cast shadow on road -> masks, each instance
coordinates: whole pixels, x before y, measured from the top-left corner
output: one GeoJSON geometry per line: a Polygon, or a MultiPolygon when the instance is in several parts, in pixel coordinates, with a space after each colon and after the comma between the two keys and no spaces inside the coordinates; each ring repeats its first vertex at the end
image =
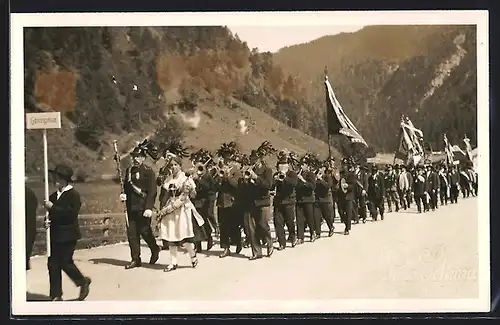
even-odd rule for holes
{"type": "MultiPolygon", "coordinates": [[[[42,301],[51,301],[50,297],[49,296],[37,293],[26,292],[26,300],[27,302],[42,301]]],[[[65,299],[65,301],[79,301],[78,297],[73,299],[65,299]]]]}
{"type": "MultiPolygon", "coordinates": [[[[217,257],[224,251],[207,251],[205,250],[200,253],[197,253],[207,256],[217,256],[217,257]]],[[[233,252],[230,253],[232,254],[228,257],[235,258],[239,258],[248,259],[248,257],[240,253],[241,254],[237,254],[233,252]]]]}
{"type": "MultiPolygon", "coordinates": [[[[91,262],[94,264],[106,264],[125,268],[124,267],[130,263],[131,262],[127,260],[127,261],[110,258],[96,258],[94,259],[89,259],[89,262],[91,262]]],[[[157,269],[155,270],[164,269],[167,265],[155,264],[144,263],[143,261],[142,266],[143,268],[152,269],[157,269]]]]}
{"type": "Polygon", "coordinates": [[[30,302],[31,301],[50,301],[50,297],[46,295],[36,293],[26,292],[26,301],[30,302]]]}

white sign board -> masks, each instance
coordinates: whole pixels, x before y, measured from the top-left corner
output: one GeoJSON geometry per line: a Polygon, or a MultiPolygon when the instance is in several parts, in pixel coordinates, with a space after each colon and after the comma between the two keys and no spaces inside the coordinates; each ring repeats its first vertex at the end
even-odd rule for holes
{"type": "Polygon", "coordinates": [[[61,116],[60,112],[48,112],[44,113],[27,113],[26,116],[27,129],[52,129],[61,128],[61,116]]]}

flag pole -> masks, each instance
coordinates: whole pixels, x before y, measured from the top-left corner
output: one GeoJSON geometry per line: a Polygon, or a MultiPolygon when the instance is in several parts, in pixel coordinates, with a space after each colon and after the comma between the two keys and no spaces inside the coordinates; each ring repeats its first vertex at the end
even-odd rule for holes
{"type": "MultiPolygon", "coordinates": [[[[395,165],[396,161],[397,152],[398,152],[401,145],[402,137],[402,130],[401,123],[399,129],[398,143],[395,150],[394,154],[393,165],[395,165]]],[[[404,115],[402,115],[401,120],[402,121],[404,117],[404,115]]]]}
{"type": "MultiPolygon", "coordinates": [[[[328,150],[328,157],[331,158],[331,136],[329,130],[329,124],[328,126],[329,121],[328,118],[326,118],[327,128],[327,132],[328,150]]],[[[328,73],[327,66],[325,66],[324,73],[324,81],[326,81],[328,77],[328,73]]],[[[328,117],[328,105],[326,105],[327,111],[327,115],[328,117]]]]}

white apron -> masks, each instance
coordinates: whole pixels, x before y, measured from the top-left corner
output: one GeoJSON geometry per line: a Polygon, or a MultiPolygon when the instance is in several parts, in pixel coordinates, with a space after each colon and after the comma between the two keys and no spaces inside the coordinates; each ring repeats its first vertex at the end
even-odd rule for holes
{"type": "MultiPolygon", "coordinates": [[[[200,214],[199,214],[190,200],[188,195],[180,197],[170,197],[167,202],[166,206],[172,202],[177,202],[181,206],[170,213],[163,216],[160,225],[160,238],[169,242],[179,242],[185,239],[192,238],[194,237],[192,218],[193,216],[200,227],[204,222],[200,214]]],[[[178,188],[184,187],[180,191],[184,191],[185,186],[188,185],[195,190],[195,184],[193,180],[189,178],[182,171],[174,178],[171,176],[166,179],[162,187],[167,190],[171,183],[173,184],[178,188]]]]}

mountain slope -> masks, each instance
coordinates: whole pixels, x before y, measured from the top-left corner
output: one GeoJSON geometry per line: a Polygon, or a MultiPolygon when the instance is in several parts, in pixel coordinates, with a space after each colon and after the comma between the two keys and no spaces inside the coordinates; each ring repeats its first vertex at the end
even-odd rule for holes
{"type": "Polygon", "coordinates": [[[380,151],[391,151],[395,149],[399,122],[401,114],[406,114],[413,120],[415,125],[423,130],[426,135],[426,139],[433,148],[443,148],[442,133],[446,131],[451,142],[459,143],[466,132],[472,143],[476,143],[476,61],[475,26],[370,26],[354,33],[345,33],[333,36],[326,36],[309,43],[284,48],[274,55],[274,62],[299,79],[312,81],[304,84],[307,100],[318,109],[319,114],[324,114],[324,88],[323,83],[324,67],[328,66],[329,76],[333,87],[346,112],[370,144],[380,151]]]}
{"type": "MultiPolygon", "coordinates": [[[[117,138],[122,154],[146,137],[153,136],[164,142],[171,137],[187,137],[188,145],[217,149],[222,142],[231,141],[237,133],[234,129],[227,134],[218,131],[237,124],[243,115],[250,124],[250,135],[240,137],[243,149],[248,151],[267,139],[276,147],[289,146],[300,152],[311,149],[324,151],[325,144],[293,129],[301,118],[297,114],[286,120],[280,112],[283,103],[291,113],[301,111],[300,94],[295,92],[283,93],[282,84],[288,84],[288,90],[301,88],[296,82],[287,78],[267,54],[254,53],[225,27],[87,27],[83,28],[25,28],[25,112],[58,110],[64,113],[63,129],[49,132],[49,163],[66,162],[75,167],[81,176],[114,172],[112,141],[117,138]],[[198,128],[193,128],[185,117],[194,114],[202,118],[198,128]],[[286,125],[276,126],[278,116],[286,125]]],[[[43,165],[39,133],[27,131],[26,136],[26,173],[39,175],[43,165]]]]}

